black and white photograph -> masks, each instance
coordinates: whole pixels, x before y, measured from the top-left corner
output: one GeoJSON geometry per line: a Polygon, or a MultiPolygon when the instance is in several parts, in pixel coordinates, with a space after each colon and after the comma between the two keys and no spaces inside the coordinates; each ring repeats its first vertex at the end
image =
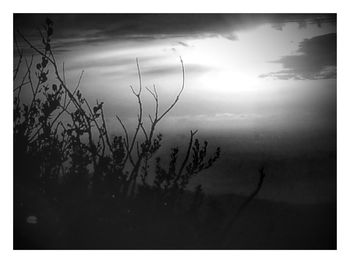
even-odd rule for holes
{"type": "Polygon", "coordinates": [[[337,250],[337,13],[68,13],[21,13],[13,12],[13,100],[13,174],[3,174],[13,178],[13,250],[308,250],[337,250]]]}

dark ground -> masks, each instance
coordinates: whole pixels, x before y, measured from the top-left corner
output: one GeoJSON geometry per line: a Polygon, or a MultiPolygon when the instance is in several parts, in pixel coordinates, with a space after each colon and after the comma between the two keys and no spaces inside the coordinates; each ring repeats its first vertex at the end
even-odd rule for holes
{"type": "Polygon", "coordinates": [[[223,230],[246,197],[234,195],[226,195],[206,196],[203,204],[197,212],[188,208],[194,194],[186,193],[183,198],[181,210],[171,211],[167,208],[167,203],[157,207],[150,205],[151,200],[143,197],[125,202],[118,202],[116,197],[112,198],[101,197],[92,199],[77,192],[71,193],[64,193],[64,198],[58,196],[54,198],[36,194],[29,186],[17,184],[15,190],[14,219],[14,249],[336,249],[336,206],[332,204],[304,205],[294,205],[257,199],[253,200],[237,219],[229,231],[223,230]],[[35,224],[26,222],[29,216],[34,216],[38,219],[35,224]]]}

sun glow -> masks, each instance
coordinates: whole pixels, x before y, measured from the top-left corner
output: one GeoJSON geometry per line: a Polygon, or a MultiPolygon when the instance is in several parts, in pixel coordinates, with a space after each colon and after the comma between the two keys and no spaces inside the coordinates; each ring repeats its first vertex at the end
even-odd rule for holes
{"type": "Polygon", "coordinates": [[[179,51],[185,62],[187,64],[199,65],[208,69],[208,70],[205,74],[201,74],[197,79],[198,85],[202,92],[210,91],[211,90],[216,93],[226,94],[239,92],[241,93],[258,91],[260,87],[265,83],[259,76],[259,70],[253,62],[246,59],[248,50],[243,50],[241,45],[234,41],[221,37],[216,37],[214,38],[206,38],[189,41],[189,47],[182,47],[179,51]]]}
{"type": "Polygon", "coordinates": [[[259,78],[255,77],[248,73],[227,69],[229,70],[224,70],[212,71],[207,74],[200,76],[198,80],[202,88],[205,87],[209,89],[213,89],[214,93],[219,91],[221,94],[240,93],[251,93],[255,91],[259,91],[259,86],[261,86],[262,82],[259,78]]]}

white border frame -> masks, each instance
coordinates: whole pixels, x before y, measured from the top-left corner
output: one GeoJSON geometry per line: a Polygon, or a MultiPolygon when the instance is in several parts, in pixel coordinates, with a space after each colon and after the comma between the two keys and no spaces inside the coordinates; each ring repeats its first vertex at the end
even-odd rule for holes
{"type": "Polygon", "coordinates": [[[294,0],[287,1],[275,0],[254,1],[250,0],[232,1],[214,0],[209,4],[202,1],[177,0],[173,2],[157,0],[136,1],[132,0],[125,1],[99,0],[92,5],[87,1],[57,0],[29,0],[8,2],[2,1],[0,21],[1,31],[1,70],[3,98],[0,108],[2,114],[1,129],[1,164],[0,202],[1,212],[0,251],[0,262],[57,262],[61,263],[65,260],[91,262],[103,261],[134,262],[177,262],[184,261],[219,262],[283,262],[287,263],[299,261],[304,262],[350,262],[349,241],[350,212],[349,199],[349,174],[348,156],[350,129],[349,107],[350,103],[350,91],[348,67],[350,45],[349,40],[348,28],[349,10],[346,6],[346,1],[294,0]],[[175,13],[203,12],[214,13],[337,13],[338,50],[337,109],[338,163],[337,167],[338,193],[338,250],[328,251],[287,251],[273,250],[269,251],[235,250],[227,251],[213,250],[181,251],[177,250],[171,251],[137,251],[133,250],[125,251],[105,251],[101,250],[85,251],[13,251],[13,184],[12,179],[13,167],[12,92],[12,84],[13,44],[13,14],[18,12],[37,13],[117,13],[134,12],[156,13],[160,12],[175,13]]]}

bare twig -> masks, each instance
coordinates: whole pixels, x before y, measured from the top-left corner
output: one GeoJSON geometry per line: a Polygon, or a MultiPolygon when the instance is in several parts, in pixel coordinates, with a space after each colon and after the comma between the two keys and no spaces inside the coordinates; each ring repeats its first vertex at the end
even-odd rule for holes
{"type": "MultiPolygon", "coordinates": [[[[127,150],[127,154],[124,160],[123,165],[124,166],[128,159],[131,160],[132,156],[131,157],[134,148],[137,136],[142,125],[143,109],[141,97],[142,87],[142,82],[141,73],[139,65],[138,59],[136,59],[137,68],[138,72],[139,84],[139,91],[137,92],[134,90],[132,86],[130,86],[131,89],[133,93],[137,98],[139,107],[138,119],[138,123],[130,144],[127,150]]],[[[120,118],[118,117],[119,122],[120,122],[120,118]]]]}
{"type": "Polygon", "coordinates": [[[19,71],[20,66],[22,62],[23,54],[23,50],[20,49],[16,38],[15,36],[14,40],[16,48],[17,51],[19,55],[19,59],[16,67],[14,71],[14,77],[13,79],[15,80],[19,71]]]}
{"type": "MultiPolygon", "coordinates": [[[[95,124],[98,131],[102,139],[103,147],[102,152],[102,156],[104,156],[105,149],[105,145],[104,136],[102,131],[97,121],[96,120],[95,116],[94,118],[94,113],[93,113],[89,104],[87,100],[85,98],[84,101],[88,108],[90,115],[90,120],[92,120],[95,124]]],[[[91,131],[91,126],[89,121],[89,128],[91,131]]]]}
{"type": "MultiPolygon", "coordinates": [[[[103,107],[101,107],[101,114],[103,127],[105,132],[106,142],[109,148],[110,152],[113,152],[112,146],[109,139],[109,136],[106,123],[105,120],[103,107]]],[[[98,102],[97,103],[98,105],[98,102]]]]}
{"type": "Polygon", "coordinates": [[[224,246],[227,246],[231,239],[230,231],[233,225],[240,216],[242,213],[248,206],[253,199],[254,199],[261,189],[265,178],[266,177],[265,170],[265,165],[262,165],[259,169],[259,180],[257,185],[255,189],[254,190],[241,205],[233,216],[229,221],[223,230],[223,234],[224,232],[226,234],[226,238],[224,240],[224,246]]]}
{"type": "Polygon", "coordinates": [[[174,101],[165,111],[157,120],[158,123],[171,109],[175,106],[179,99],[184,89],[185,79],[185,71],[182,58],[180,57],[181,64],[182,68],[182,86],[179,92],[174,101]]]}
{"type": "MultiPolygon", "coordinates": [[[[68,102],[66,106],[66,96],[67,92],[65,90],[65,97],[63,105],[63,109],[59,112],[55,118],[51,123],[51,128],[54,124],[59,118],[68,108],[68,107],[70,104],[72,100],[72,97],[70,97],[68,102]]],[[[82,71],[79,78],[78,82],[72,94],[74,95],[72,96],[74,96],[80,85],[81,80],[84,72],[84,70],[82,70],[82,71]]]]}
{"type": "Polygon", "coordinates": [[[179,180],[185,167],[188,162],[188,161],[190,154],[193,142],[193,139],[195,135],[198,131],[199,130],[192,131],[191,129],[190,134],[190,140],[188,144],[186,155],[184,159],[177,175],[175,181],[175,183],[179,180]]]}

